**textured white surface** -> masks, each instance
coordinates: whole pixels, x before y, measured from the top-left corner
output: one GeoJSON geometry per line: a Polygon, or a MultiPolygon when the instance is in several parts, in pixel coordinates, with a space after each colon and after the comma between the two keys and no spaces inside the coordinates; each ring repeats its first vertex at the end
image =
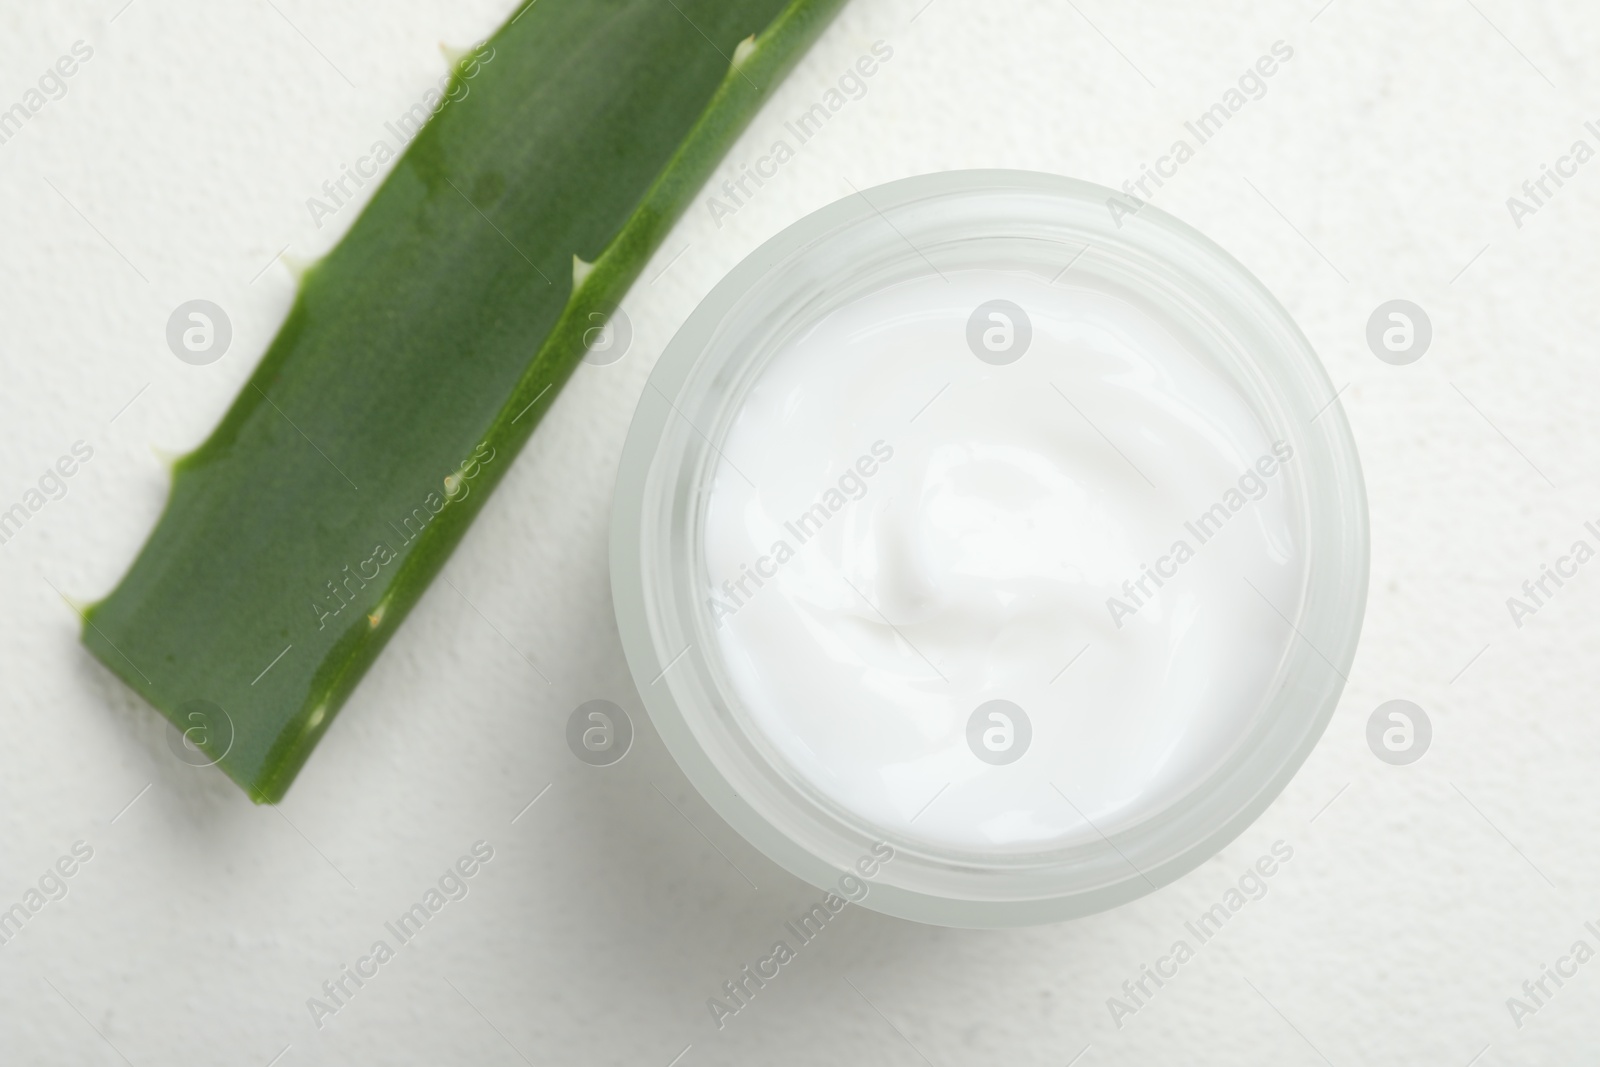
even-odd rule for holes
{"type": "Polygon", "coordinates": [[[1600,918],[1594,683],[1600,683],[1597,574],[1583,572],[1519,630],[1504,602],[1597,518],[1595,233],[1600,222],[1600,165],[1588,165],[1518,230],[1504,199],[1565,151],[1594,113],[1600,14],[1577,2],[1123,4],[1077,0],[855,0],[728,158],[735,173],[878,38],[896,50],[868,90],[723,227],[692,209],[627,301],[636,346],[619,364],[581,369],[445,572],[500,631],[437,582],[357,692],[279,810],[252,807],[230,783],[172,758],[159,719],[81,651],[68,596],[107,591],[145,537],[165,498],[161,452],[187,450],[214,424],[286,312],[293,281],[273,254],[318,255],[350,215],[317,229],[304,202],[443,72],[437,43],[470,44],[508,13],[504,2],[102,1],[9,6],[0,19],[0,108],[81,38],[95,56],[1,152],[0,506],[8,506],[80,438],[95,458],[0,551],[0,669],[10,730],[0,756],[0,908],[18,899],[78,839],[95,855],[0,953],[0,1062],[33,1064],[596,1063],[736,1063],[1068,1063],[1175,1063],[1573,1063],[1596,1046],[1600,963],[1589,963],[1518,1030],[1504,1003],[1600,918]],[[1220,856],[1178,883],[1109,915],[1005,934],[927,929],[851,908],[719,1033],[704,1002],[817,897],[731,834],[689,788],[641,714],[615,637],[604,560],[608,501],[619,445],[654,355],[726,268],[801,213],[876,182],[942,168],[1013,165],[1119,184],[1160,153],[1279,38],[1296,54],[1156,198],[1242,259],[1295,314],[1340,386],[1368,471],[1374,564],[1367,628],[1344,700],[1321,746],[1271,810],[1220,856]],[[493,843],[495,859],[323,1029],[305,1003],[479,838],[493,843]],[[1293,844],[1293,861],[1120,1030],[1105,1005],[1279,838],[1293,844]],[[562,742],[568,712],[598,696],[636,713],[636,749],[611,769],[580,765],[562,742]],[[1417,700],[1434,719],[1433,750],[1410,768],[1380,764],[1363,740],[1370,711],[1393,696],[1417,700]],[[216,300],[232,315],[233,349],[208,368],[178,363],[162,341],[170,310],[194,296],[216,300]],[[1394,296],[1418,301],[1433,317],[1433,350],[1409,368],[1381,364],[1364,345],[1367,315],[1394,296]]]}

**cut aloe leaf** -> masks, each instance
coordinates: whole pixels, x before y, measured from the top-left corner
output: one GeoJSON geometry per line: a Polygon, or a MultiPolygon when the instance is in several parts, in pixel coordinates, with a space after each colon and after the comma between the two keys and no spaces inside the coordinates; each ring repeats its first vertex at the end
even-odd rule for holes
{"type": "Polygon", "coordinates": [[[417,135],[339,245],[304,276],[289,315],[256,370],[209,439],[175,465],[170,501],[150,538],[116,590],[85,613],[83,641],[96,656],[161,711],[258,803],[280,800],[350,692],[444,563],[584,353],[586,338],[618,302],[748,119],[845,0],[534,0],[491,38],[468,83],[458,66],[447,103],[417,135]]]}

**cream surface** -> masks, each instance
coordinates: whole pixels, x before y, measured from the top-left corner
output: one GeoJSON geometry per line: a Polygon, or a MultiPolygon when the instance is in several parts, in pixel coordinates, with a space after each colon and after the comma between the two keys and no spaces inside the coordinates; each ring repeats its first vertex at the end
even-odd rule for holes
{"type": "Polygon", "coordinates": [[[1022,273],[971,270],[900,283],[839,309],[776,355],[752,390],[725,441],[705,519],[706,606],[746,720],[811,788],[882,832],[957,849],[1019,851],[1074,844],[1154,816],[1180,802],[1225,758],[1262,709],[1293,634],[1305,567],[1295,514],[1296,463],[1287,444],[1273,441],[1232,384],[1141,308],[1114,294],[1022,273]],[[1014,304],[996,317],[974,311],[998,299],[1014,304]]]}

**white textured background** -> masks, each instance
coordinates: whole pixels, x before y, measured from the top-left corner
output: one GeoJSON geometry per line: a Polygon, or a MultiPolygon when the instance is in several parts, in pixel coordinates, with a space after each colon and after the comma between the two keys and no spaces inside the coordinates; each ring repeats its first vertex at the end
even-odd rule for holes
{"type": "Polygon", "coordinates": [[[509,14],[504,0],[220,0],[8,0],[0,17],[0,109],[81,38],[95,56],[0,153],[0,509],[81,438],[95,457],[0,553],[0,909],[80,839],[95,856],[0,953],[0,1061],[9,1064],[646,1064],[1038,1064],[1547,1064],[1580,1062],[1600,1040],[1600,962],[1590,962],[1518,1030],[1504,1002],[1600,919],[1599,562],[1518,630],[1504,601],[1597,518],[1600,161],[1591,162],[1519,230],[1504,200],[1600,119],[1600,11],[1578,2],[1478,0],[1119,4],[1102,1],[854,0],[728,158],[748,163],[877,38],[896,50],[869,88],[721,230],[697,204],[626,300],[637,341],[620,364],[581,369],[445,572],[500,632],[438,582],[371,671],[279,810],[252,807],[219,773],[186,768],[166,750],[162,722],[80,649],[74,612],[51,588],[88,600],[108,591],[146,536],[166,496],[163,459],[199,442],[234,395],[288,307],[294,283],[275,252],[308,259],[327,249],[353,212],[316,229],[304,202],[445,71],[438,44],[469,45],[509,14]],[[805,212],[875,182],[974,165],[1035,168],[1120,186],[1281,38],[1296,55],[1155,200],[1243,259],[1296,315],[1339,385],[1368,472],[1374,567],[1365,639],[1326,739],[1272,809],[1221,855],[1178,883],[1113,913],[1069,924],[1003,933],[941,931],[851,908],[719,1033],[704,1002],[818,896],[744,845],[692,791],[641,714],[615,635],[606,574],[608,499],[624,430],[653,359],[702,294],[748,250],[805,212]],[[449,906],[320,1031],[304,1003],[478,838],[497,850],[465,900],[449,906]],[[1105,1004],[1279,837],[1296,853],[1254,902],[1119,1031],[1105,1004]],[[606,770],[579,764],[562,741],[569,711],[598,696],[633,711],[639,735],[630,756],[606,770]],[[162,340],[168,313],[194,296],[225,306],[236,330],[228,356],[207,368],[180,364],[162,340]],[[1395,696],[1420,702],[1436,729],[1432,751],[1410,768],[1380,764],[1363,740],[1368,714],[1395,696]],[[1394,296],[1416,300],[1433,318],[1434,347],[1412,367],[1381,364],[1364,345],[1367,315],[1394,296]]]}

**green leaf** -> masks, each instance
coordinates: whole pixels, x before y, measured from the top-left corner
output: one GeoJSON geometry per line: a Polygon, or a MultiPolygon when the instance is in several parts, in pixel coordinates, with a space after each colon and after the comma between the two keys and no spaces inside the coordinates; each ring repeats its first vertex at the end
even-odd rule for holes
{"type": "Polygon", "coordinates": [[[259,803],[280,799],[349,694],[445,561],[584,353],[585,337],[616,305],[743,126],[844,0],[534,0],[455,70],[448,101],[413,140],[339,246],[306,274],[285,324],[210,439],[176,464],[170,501],[146,545],[112,595],[85,612],[83,640],[92,652],[175,723],[259,803]],[[594,264],[576,287],[574,256],[594,264]]]}

